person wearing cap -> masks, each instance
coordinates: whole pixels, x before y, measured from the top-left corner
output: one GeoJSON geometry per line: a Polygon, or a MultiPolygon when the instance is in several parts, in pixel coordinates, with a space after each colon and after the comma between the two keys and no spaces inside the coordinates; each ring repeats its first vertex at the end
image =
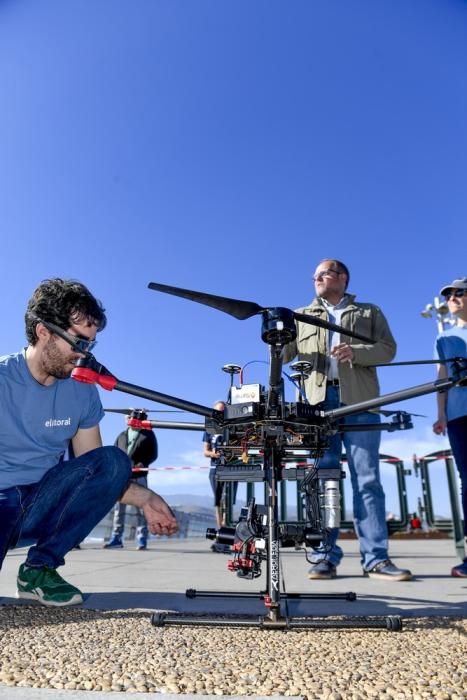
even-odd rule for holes
{"type": "MultiPolygon", "coordinates": [[[[135,428],[128,426],[126,430],[122,431],[116,438],[114,445],[128,454],[132,464],[131,480],[135,483],[147,488],[147,479],[149,467],[157,458],[158,454],[157,438],[152,430],[135,428]]],[[[109,540],[103,548],[123,548],[123,537],[126,515],[126,504],[118,501],[114,507],[113,530],[109,540]]],[[[138,550],[146,550],[147,546],[148,530],[146,519],[141,508],[136,508],[136,541],[138,550]]],[[[138,420],[147,420],[147,414],[143,411],[138,411],[138,420]]]]}
{"type": "MultiPolygon", "coordinates": [[[[465,544],[467,554],[467,386],[456,386],[445,392],[437,393],[438,418],[433,425],[434,434],[443,435],[447,434],[456,465],[460,475],[465,544]]],[[[445,299],[450,313],[456,320],[456,325],[449,328],[438,335],[435,344],[435,358],[440,360],[438,367],[438,378],[444,378],[452,374],[452,365],[447,359],[458,357],[467,358],[467,276],[456,280],[441,289],[440,293],[445,299]]],[[[452,568],[451,575],[455,577],[467,577],[467,556],[462,563],[452,568]]]]}
{"type": "MultiPolygon", "coordinates": [[[[373,365],[392,361],[396,351],[396,344],[383,313],[375,304],[356,302],[355,297],[347,292],[350,275],[346,265],[337,259],[324,259],[319,263],[313,276],[316,296],[309,306],[297,310],[301,313],[312,315],[373,339],[372,344],[349,338],[344,341],[338,333],[297,321],[297,339],[284,348],[283,361],[290,362],[298,355],[299,359],[311,363],[312,371],[305,381],[306,396],[310,403],[326,410],[375,398],[380,394],[376,371],[373,365]]],[[[331,437],[329,449],[319,461],[318,467],[339,467],[343,443],[346,451],[353,491],[353,513],[355,530],[359,540],[362,568],[365,576],[381,580],[404,581],[411,579],[411,571],[397,567],[388,557],[388,535],[385,506],[385,496],[380,477],[379,462],[380,430],[375,430],[343,432],[331,437]]],[[[344,551],[337,545],[338,529],[333,528],[324,546],[313,552],[312,559],[313,565],[309,572],[309,579],[334,579],[344,551]]],[[[378,413],[364,412],[349,417],[348,422],[367,425],[381,422],[378,413]]]]}

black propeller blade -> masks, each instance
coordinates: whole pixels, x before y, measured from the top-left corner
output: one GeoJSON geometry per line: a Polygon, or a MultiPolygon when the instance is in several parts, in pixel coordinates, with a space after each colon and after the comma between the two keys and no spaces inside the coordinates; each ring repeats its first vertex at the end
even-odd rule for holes
{"type": "Polygon", "coordinates": [[[438,359],[422,360],[402,361],[386,363],[381,363],[373,365],[367,365],[374,367],[407,366],[415,365],[434,364],[443,364],[448,362],[461,361],[465,358],[454,357],[452,358],[448,358],[444,360],[438,359]]]}
{"type": "Polygon", "coordinates": [[[344,335],[361,340],[367,343],[372,343],[375,342],[371,339],[354,332],[348,330],[340,326],[323,320],[315,316],[311,315],[294,312],[294,318],[299,321],[327,329],[336,331],[344,335]]]}
{"type": "Polygon", "coordinates": [[[117,413],[125,415],[130,415],[135,412],[141,412],[146,414],[153,413],[169,413],[173,412],[180,413],[185,413],[185,411],[179,410],[164,409],[158,410],[154,409],[148,410],[149,409],[123,408],[104,408],[104,411],[117,413]]]}
{"type": "Polygon", "coordinates": [[[388,417],[394,415],[398,413],[401,413],[416,417],[422,417],[427,418],[427,416],[422,414],[418,414],[408,411],[397,410],[392,410],[378,409],[376,412],[388,417]]]}
{"type": "MultiPolygon", "coordinates": [[[[244,320],[268,310],[271,307],[262,307],[253,302],[238,300],[186,289],[151,282],[147,285],[150,289],[177,296],[206,305],[226,313],[240,320],[244,320]]],[[[341,327],[318,318],[312,315],[300,314],[296,312],[292,312],[295,319],[308,324],[339,332],[344,335],[361,340],[368,343],[374,343],[372,339],[350,331],[341,327]]]]}
{"type": "Polygon", "coordinates": [[[256,303],[228,298],[210,294],[175,287],[151,282],[147,285],[151,289],[191,300],[211,307],[224,312],[240,320],[245,320],[265,310],[256,303]]]}

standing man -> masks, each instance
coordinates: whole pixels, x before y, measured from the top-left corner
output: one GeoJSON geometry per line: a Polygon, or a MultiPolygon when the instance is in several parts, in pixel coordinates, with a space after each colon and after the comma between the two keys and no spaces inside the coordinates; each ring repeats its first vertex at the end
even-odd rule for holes
{"type": "MultiPolygon", "coordinates": [[[[135,483],[147,488],[147,481],[149,465],[157,459],[158,453],[158,444],[153,430],[133,428],[129,425],[126,430],[122,431],[118,436],[114,444],[126,453],[130,459],[132,466],[131,480],[135,483]]],[[[126,513],[126,504],[119,501],[115,505],[114,510],[113,529],[111,537],[108,543],[103,548],[122,548],[126,513]]],[[[142,509],[136,508],[137,528],[136,537],[138,550],[146,550],[148,533],[147,523],[142,509]]],[[[147,420],[148,416],[144,411],[138,411],[138,420],[147,420]]]]}
{"type": "MultiPolygon", "coordinates": [[[[455,386],[448,391],[437,394],[438,418],[433,427],[434,432],[439,435],[445,435],[447,431],[450,444],[461,482],[461,493],[463,514],[465,543],[467,552],[467,386],[455,386]]],[[[456,325],[438,335],[435,346],[435,357],[442,362],[438,366],[438,378],[445,378],[449,375],[447,366],[452,364],[444,362],[449,358],[467,357],[467,277],[456,280],[441,289],[440,294],[445,297],[450,312],[456,319],[456,325]]],[[[455,577],[467,577],[467,556],[462,563],[452,568],[451,575],[455,577]]]]}
{"type": "MultiPolygon", "coordinates": [[[[313,369],[305,384],[307,400],[325,410],[374,398],[379,395],[379,385],[374,364],[392,361],[396,351],[396,344],[381,309],[372,304],[355,302],[355,296],[346,292],[350,276],[345,264],[335,259],[324,259],[319,263],[314,274],[316,297],[309,306],[299,309],[301,313],[312,315],[373,339],[375,343],[367,344],[315,326],[297,322],[297,339],[284,348],[283,362],[289,362],[298,355],[299,359],[310,362],[313,369]]],[[[379,466],[380,431],[354,431],[341,433],[331,437],[329,449],[320,460],[319,467],[335,467],[339,465],[343,443],[346,450],[353,492],[353,510],[355,530],[359,540],[363,574],[375,579],[403,581],[411,579],[411,572],[393,565],[388,555],[388,538],[385,508],[385,496],[380,479],[379,466]]],[[[330,579],[336,577],[336,569],[342,559],[343,551],[337,544],[338,528],[331,531],[327,546],[313,553],[309,579],[330,579]]],[[[349,422],[364,424],[381,422],[378,413],[365,412],[349,417],[349,422]]]]}
{"type": "Polygon", "coordinates": [[[96,334],[106,326],[105,312],[101,304],[81,282],[56,278],[43,281],[29,300],[25,317],[28,346],[20,352],[0,358],[0,405],[2,412],[0,441],[0,567],[8,550],[19,544],[35,544],[29,549],[25,562],[20,566],[17,579],[17,597],[35,600],[45,605],[60,606],[81,603],[83,599],[81,592],[62,578],[56,570],[65,563],[65,555],[82,541],[118,500],[142,508],[152,533],[170,535],[177,531],[177,523],[169,507],[160,496],[130,480],[131,466],[127,455],[114,446],[102,446],[99,423],[104,414],[96,387],[75,381],[70,376],[78,360],[86,355],[96,343],[96,334]],[[71,441],[75,457],[66,462],[63,458],[71,441]]]}

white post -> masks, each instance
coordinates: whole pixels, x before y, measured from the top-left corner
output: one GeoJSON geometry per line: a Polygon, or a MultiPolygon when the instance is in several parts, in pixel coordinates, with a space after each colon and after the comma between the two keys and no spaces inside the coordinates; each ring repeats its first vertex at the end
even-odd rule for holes
{"type": "Polygon", "coordinates": [[[435,297],[433,303],[427,304],[421,314],[423,318],[432,318],[433,311],[435,312],[435,316],[437,323],[438,332],[440,333],[447,329],[451,325],[455,323],[454,319],[450,318],[446,318],[446,316],[449,312],[446,302],[440,302],[439,297],[435,297]]]}

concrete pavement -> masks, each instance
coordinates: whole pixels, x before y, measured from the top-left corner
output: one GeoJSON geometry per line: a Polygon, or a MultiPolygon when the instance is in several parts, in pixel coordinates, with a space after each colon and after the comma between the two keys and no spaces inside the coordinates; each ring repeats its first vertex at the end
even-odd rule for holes
{"type": "MultiPolygon", "coordinates": [[[[211,553],[209,541],[202,539],[175,539],[171,540],[151,540],[147,551],[135,551],[134,542],[118,550],[104,550],[101,543],[84,543],[81,550],[74,550],[68,554],[66,565],[59,571],[68,581],[82,590],[85,596],[84,608],[107,610],[124,609],[173,610],[181,612],[263,614],[265,609],[261,599],[229,599],[228,592],[259,592],[265,587],[265,574],[253,581],[241,579],[226,569],[230,555],[211,553]],[[201,591],[226,591],[226,598],[197,597],[191,600],[184,595],[187,587],[201,591]]],[[[281,564],[285,592],[290,593],[344,593],[353,590],[357,595],[357,601],[337,600],[289,600],[290,615],[400,615],[404,617],[467,616],[467,579],[453,578],[449,575],[451,568],[458,562],[451,539],[432,540],[392,539],[390,546],[391,557],[399,566],[412,569],[414,580],[407,582],[389,582],[370,579],[362,576],[356,539],[342,541],[345,554],[336,579],[331,581],[310,581],[307,577],[308,565],[301,550],[282,549],[281,564]]],[[[26,549],[9,552],[0,575],[0,604],[23,604],[15,598],[17,569],[25,557],[26,549]]]]}
{"type": "MultiPolygon", "coordinates": [[[[137,552],[133,542],[121,550],[104,550],[99,542],[87,542],[78,550],[71,551],[61,572],[64,577],[82,590],[85,596],[83,609],[116,612],[117,617],[124,616],[127,611],[155,611],[164,610],[192,613],[263,615],[266,611],[259,593],[265,587],[265,574],[253,581],[245,581],[227,570],[228,555],[211,553],[209,541],[203,539],[151,541],[147,551],[137,552]],[[204,591],[225,592],[225,596],[187,598],[184,591],[188,588],[204,591]],[[235,598],[228,595],[234,592],[251,592],[259,594],[248,598],[235,598]]],[[[342,545],[346,554],[338,571],[339,577],[331,581],[310,581],[307,577],[308,564],[302,551],[284,549],[281,553],[283,588],[288,593],[344,594],[350,591],[357,593],[356,601],[341,599],[291,599],[281,604],[282,614],[299,617],[323,618],[329,616],[385,616],[400,615],[404,618],[467,618],[467,579],[449,577],[450,569],[458,562],[452,540],[404,540],[392,539],[390,548],[391,556],[396,563],[413,571],[414,581],[391,583],[363,578],[359,562],[357,540],[343,540],[342,545]]],[[[0,685],[0,700],[92,700],[111,700],[116,694],[111,692],[23,687],[0,685]]],[[[0,605],[7,606],[31,604],[15,598],[17,569],[25,557],[26,549],[9,552],[0,575],[0,605]]],[[[136,623],[142,645],[151,626],[147,618],[136,623]]],[[[186,699],[209,700],[232,696],[183,694],[186,699]]],[[[152,697],[154,693],[131,692],[135,700],[152,697]]],[[[394,633],[388,633],[387,640],[388,649],[394,645],[394,633]]],[[[170,693],[157,693],[165,700],[174,700],[170,693]]]]}

